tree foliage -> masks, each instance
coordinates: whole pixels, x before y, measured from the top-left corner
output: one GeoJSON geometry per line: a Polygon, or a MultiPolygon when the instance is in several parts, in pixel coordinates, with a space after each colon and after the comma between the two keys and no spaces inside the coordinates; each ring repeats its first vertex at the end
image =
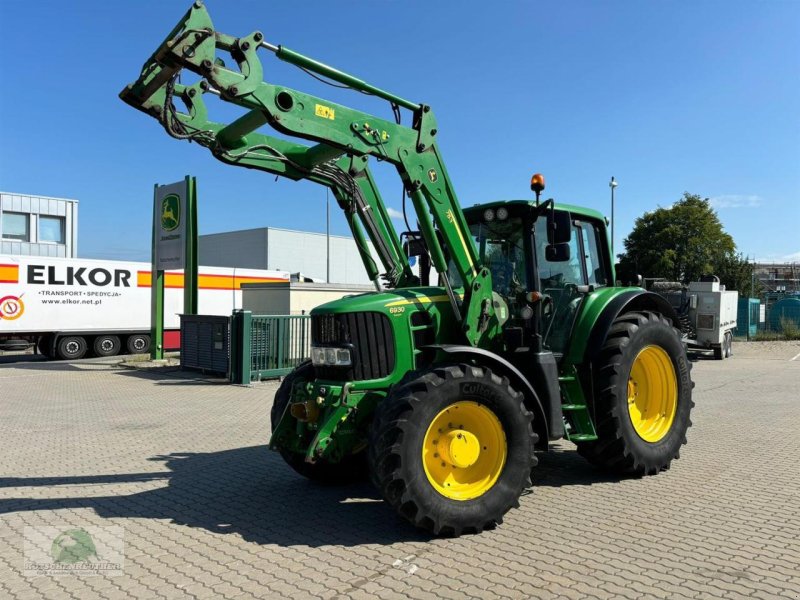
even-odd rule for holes
{"type": "Polygon", "coordinates": [[[704,274],[717,274],[733,284],[729,289],[735,289],[749,276],[748,265],[741,255],[737,255],[733,238],[725,232],[719,219],[708,199],[686,192],[681,200],[666,208],[659,208],[638,218],[631,233],[624,241],[624,252],[619,255],[621,271],[638,273],[644,277],[662,277],[668,280],[684,282],[697,281],[704,274]]]}
{"type": "Polygon", "coordinates": [[[753,263],[748,261],[742,254],[732,253],[724,257],[715,265],[714,272],[720,279],[720,283],[725,285],[726,289],[739,291],[740,297],[759,297],[763,291],[763,286],[757,277],[753,277],[755,268],[753,263]]]}

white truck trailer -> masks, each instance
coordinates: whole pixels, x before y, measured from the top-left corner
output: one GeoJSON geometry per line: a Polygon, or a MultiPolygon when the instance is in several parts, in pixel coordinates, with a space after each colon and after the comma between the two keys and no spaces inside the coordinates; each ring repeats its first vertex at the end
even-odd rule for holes
{"type": "Polygon", "coordinates": [[[732,356],[733,331],[737,326],[738,292],[733,290],[726,290],[716,276],[706,276],[701,281],[691,282],[685,287],[678,283],[655,281],[651,290],[665,297],[676,310],[680,318],[685,341],[688,350],[698,352],[712,352],[716,359],[720,360],[732,356]]]}
{"type": "MultiPolygon", "coordinates": [[[[51,358],[76,359],[89,353],[98,356],[111,356],[121,352],[136,353],[148,352],[150,347],[151,291],[151,265],[147,263],[100,260],[52,258],[20,256],[0,256],[0,350],[21,350],[35,344],[39,352],[51,358]]],[[[241,308],[241,285],[248,283],[284,283],[289,281],[289,272],[209,267],[200,267],[198,278],[198,310],[199,314],[230,315],[234,309],[241,308]]],[[[179,316],[183,308],[183,272],[170,270],[165,274],[164,349],[180,348],[180,329],[179,316]]]]}

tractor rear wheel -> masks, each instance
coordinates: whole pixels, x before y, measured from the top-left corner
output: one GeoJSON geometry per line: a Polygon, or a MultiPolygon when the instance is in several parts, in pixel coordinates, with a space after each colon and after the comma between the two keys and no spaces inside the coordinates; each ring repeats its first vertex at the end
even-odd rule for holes
{"type": "Polygon", "coordinates": [[[691,424],[692,394],[691,367],[678,332],[667,318],[652,312],[633,312],[621,315],[613,323],[597,359],[593,362],[596,394],[595,403],[597,441],[578,443],[578,452],[596,466],[618,473],[638,476],[655,474],[669,468],[672,460],[678,458],[680,446],[686,443],[686,431],[691,424]]]}
{"type": "Polygon", "coordinates": [[[538,438],[532,427],[533,414],[525,408],[523,395],[512,388],[507,380],[482,367],[461,364],[435,367],[431,370],[412,374],[394,388],[378,406],[369,433],[369,461],[371,478],[388,504],[416,526],[439,535],[457,536],[463,533],[476,533],[500,523],[508,510],[519,505],[519,497],[525,488],[531,485],[530,472],[537,462],[533,451],[538,438]]]}
{"type": "MultiPolygon", "coordinates": [[[[285,462],[294,470],[305,477],[313,481],[324,484],[345,484],[366,479],[367,471],[366,450],[362,450],[356,454],[348,456],[336,463],[331,463],[320,461],[313,463],[307,463],[303,454],[296,453],[281,449],[280,453],[285,462]]],[[[313,379],[314,373],[312,363],[308,361],[300,365],[284,378],[276,393],[271,411],[271,425],[274,432],[290,401],[292,387],[298,378],[307,379],[313,379]]]]}

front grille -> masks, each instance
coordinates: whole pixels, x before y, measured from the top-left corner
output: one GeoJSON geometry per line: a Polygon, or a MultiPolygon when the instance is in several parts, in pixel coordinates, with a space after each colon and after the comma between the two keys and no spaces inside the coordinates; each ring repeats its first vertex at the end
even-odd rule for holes
{"type": "Polygon", "coordinates": [[[395,354],[393,334],[388,317],[378,312],[357,312],[341,314],[312,315],[312,346],[345,346],[351,348],[353,363],[352,367],[315,367],[316,376],[321,379],[348,380],[352,381],[378,379],[388,376],[393,371],[395,364],[395,354]]]}

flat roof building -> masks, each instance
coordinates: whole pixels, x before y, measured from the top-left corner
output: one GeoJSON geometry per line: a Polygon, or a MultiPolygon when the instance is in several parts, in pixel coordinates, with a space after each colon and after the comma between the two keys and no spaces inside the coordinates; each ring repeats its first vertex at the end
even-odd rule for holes
{"type": "MultiPolygon", "coordinates": [[[[203,235],[199,236],[198,249],[199,260],[202,265],[288,271],[292,273],[300,273],[321,282],[327,281],[328,259],[326,234],[266,227],[260,228],[203,235]]],[[[350,237],[330,235],[330,283],[345,284],[371,284],[354,240],[350,237]]],[[[379,268],[380,263],[372,246],[367,242],[379,268]]]]}
{"type": "Polygon", "coordinates": [[[77,256],[78,200],[58,198],[8,192],[0,192],[0,254],[72,258],[77,256]]]}

